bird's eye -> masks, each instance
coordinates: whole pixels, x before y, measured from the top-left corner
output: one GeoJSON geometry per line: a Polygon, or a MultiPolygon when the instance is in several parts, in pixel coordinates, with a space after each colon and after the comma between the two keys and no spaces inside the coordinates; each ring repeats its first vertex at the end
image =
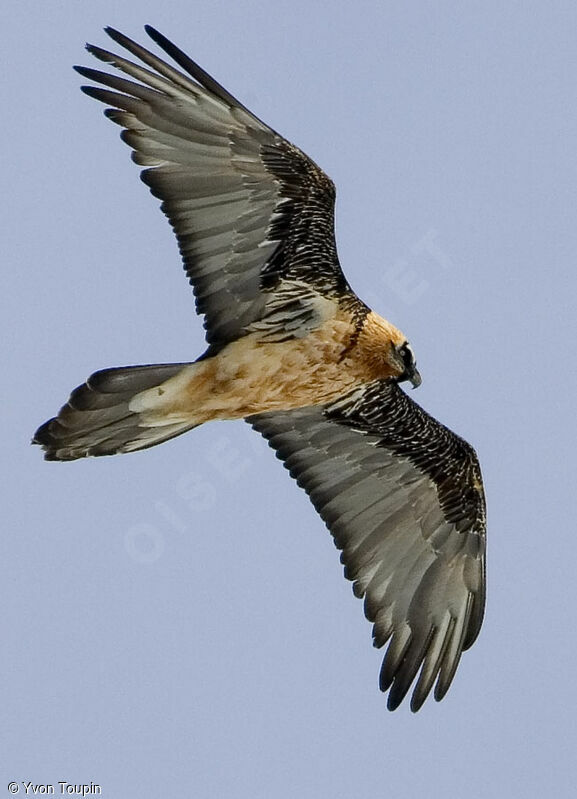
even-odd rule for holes
{"type": "Polygon", "coordinates": [[[405,366],[408,367],[415,362],[414,354],[409,344],[406,342],[398,348],[398,352],[405,366]]]}

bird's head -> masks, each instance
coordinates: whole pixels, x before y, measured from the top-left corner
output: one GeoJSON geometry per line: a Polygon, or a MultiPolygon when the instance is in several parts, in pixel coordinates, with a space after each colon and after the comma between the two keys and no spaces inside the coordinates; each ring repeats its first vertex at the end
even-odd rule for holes
{"type": "Polygon", "coordinates": [[[422,381],[421,377],[417,369],[415,357],[412,349],[409,343],[405,340],[400,344],[392,344],[393,352],[393,358],[399,369],[399,376],[395,379],[399,382],[410,381],[414,388],[418,387],[422,381]]]}
{"type": "Polygon", "coordinates": [[[415,388],[421,384],[421,377],[417,369],[414,353],[405,336],[401,331],[385,319],[371,310],[367,315],[357,342],[359,349],[359,357],[373,370],[374,377],[380,379],[384,378],[396,380],[397,382],[410,381],[415,388]]]}

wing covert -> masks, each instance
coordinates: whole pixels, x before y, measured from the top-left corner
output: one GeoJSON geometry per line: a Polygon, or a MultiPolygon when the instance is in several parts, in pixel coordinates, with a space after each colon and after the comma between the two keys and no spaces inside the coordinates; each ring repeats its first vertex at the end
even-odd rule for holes
{"type": "Polygon", "coordinates": [[[252,114],[209,75],[157,31],[147,26],[147,32],[187,74],[179,71],[114,29],[106,29],[111,38],[142,62],[143,66],[90,44],[86,47],[96,58],[119,69],[131,79],[84,67],[75,67],[84,76],[102,85],[82,87],[84,92],[110,106],[104,113],[123,128],[122,138],[133,150],[133,160],[145,168],[140,176],[158,199],[175,232],[186,271],[195,293],[197,312],[204,314],[208,343],[223,344],[243,334],[247,326],[265,315],[267,300],[281,281],[304,282],[325,293],[349,290],[339,265],[334,238],[334,184],[312,160],[252,114]]]}
{"type": "Polygon", "coordinates": [[[374,645],[380,648],[389,642],[380,674],[380,689],[389,690],[388,707],[393,710],[400,704],[420,669],[410,706],[417,711],[435,683],[435,698],[440,701],[450,686],[462,652],[473,644],[482,623],[485,595],[485,502],[478,460],[471,446],[420,409],[393,381],[373,381],[329,406],[258,415],[247,420],[266,437],[299,485],[304,488],[332,534],[356,596],[365,598],[365,614],[373,623],[374,645]]]}

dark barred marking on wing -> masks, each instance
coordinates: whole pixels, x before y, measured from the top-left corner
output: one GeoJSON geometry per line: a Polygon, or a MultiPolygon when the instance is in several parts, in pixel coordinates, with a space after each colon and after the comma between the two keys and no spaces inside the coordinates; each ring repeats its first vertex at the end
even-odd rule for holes
{"type": "Polygon", "coordinates": [[[435,483],[439,496],[439,500],[447,521],[454,523],[459,532],[486,533],[486,511],[480,466],[474,449],[464,440],[432,417],[416,403],[393,381],[378,381],[362,388],[360,399],[350,403],[346,397],[326,408],[327,417],[352,426],[359,430],[381,436],[378,446],[387,447],[397,454],[406,457],[435,483]]]}
{"type": "Polygon", "coordinates": [[[295,338],[302,338],[321,325],[325,319],[319,311],[319,293],[308,284],[302,281],[281,280],[277,283],[276,290],[268,297],[264,311],[260,319],[254,322],[246,329],[250,332],[258,332],[261,339],[271,342],[280,342],[295,338]]]}
{"type": "Polygon", "coordinates": [[[389,690],[388,707],[394,710],[402,701],[420,669],[410,706],[418,711],[435,683],[435,699],[440,700],[449,688],[463,650],[471,646],[479,632],[484,610],[485,505],[480,471],[474,450],[464,441],[429,416],[392,381],[376,381],[327,406],[258,415],[247,420],[266,437],[299,485],[303,487],[332,533],[356,596],[365,597],[365,613],[372,622],[375,647],[388,645],[380,675],[381,690],[389,690]]]}
{"type": "Polygon", "coordinates": [[[197,311],[204,315],[208,342],[219,345],[243,335],[250,324],[262,318],[267,301],[284,279],[306,283],[318,291],[361,305],[349,288],[338,263],[334,234],[334,184],[311,159],[258,119],[186,55],[155,30],[147,26],[146,31],[187,74],[182,73],[119,32],[107,28],[109,36],[146,66],[140,65],[95,46],[86,45],[94,57],[121,70],[133,80],[80,66],[78,72],[101,85],[82,87],[87,94],[109,105],[105,115],[124,128],[122,138],[133,150],[133,160],[145,168],[141,176],[161,204],[175,232],[187,274],[194,289],[197,311]]]}
{"type": "Polygon", "coordinates": [[[264,285],[274,285],[274,279],[278,274],[286,278],[311,282],[320,291],[338,297],[350,290],[347,282],[339,266],[334,233],[334,211],[336,194],[334,184],[317,165],[296,147],[285,140],[278,140],[273,148],[269,144],[262,148],[263,163],[281,183],[281,194],[285,200],[280,206],[271,223],[269,234],[272,239],[279,241],[279,245],[274,253],[268,260],[263,270],[264,285]]]}

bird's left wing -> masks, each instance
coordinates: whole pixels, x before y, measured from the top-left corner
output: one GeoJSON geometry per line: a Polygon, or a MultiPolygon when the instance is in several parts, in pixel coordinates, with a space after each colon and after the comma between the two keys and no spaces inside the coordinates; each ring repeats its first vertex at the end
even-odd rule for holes
{"type": "Polygon", "coordinates": [[[380,675],[381,690],[389,691],[388,708],[397,708],[420,669],[420,674],[412,695],[411,708],[418,711],[436,680],[435,698],[440,701],[450,686],[462,652],[474,643],[483,621],[485,593],[485,501],[478,459],[470,445],[431,417],[391,381],[375,381],[330,405],[257,415],[247,419],[268,441],[300,486],[304,488],[331,531],[356,595],[365,598],[365,614],[373,623],[374,645],[380,647],[389,642],[380,675]]]}
{"type": "Polygon", "coordinates": [[[287,318],[289,329],[315,324],[312,298],[316,292],[336,296],[349,290],[338,261],[334,236],[335,185],[309,157],[260,120],[163,35],[147,25],[147,33],[184,71],[180,71],[116,30],[106,29],[111,38],[136,58],[139,63],[89,44],[89,53],[132,79],[84,67],[75,67],[84,76],[102,85],[82,87],[85,93],[109,105],[106,116],[124,128],[122,138],[133,150],[133,160],[145,168],[140,176],[158,198],[176,234],[187,274],[195,292],[197,311],[204,315],[208,342],[218,346],[235,339],[270,312],[287,318]],[[280,298],[273,297],[277,286],[281,291],[280,298]]]}

